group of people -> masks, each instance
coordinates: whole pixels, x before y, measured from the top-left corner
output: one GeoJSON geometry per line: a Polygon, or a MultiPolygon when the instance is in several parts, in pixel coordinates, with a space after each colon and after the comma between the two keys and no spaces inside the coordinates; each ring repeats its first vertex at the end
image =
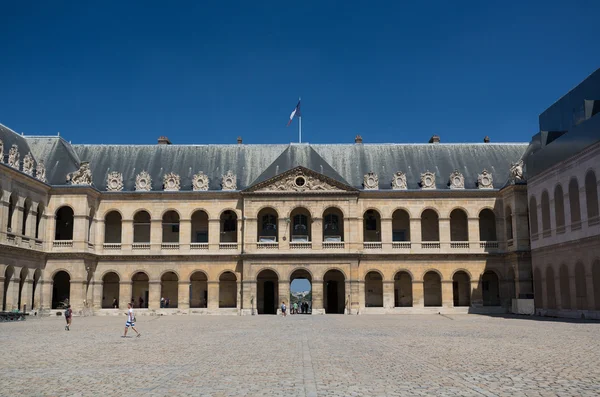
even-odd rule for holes
{"type": "MultiPolygon", "coordinates": [[[[310,309],[309,304],[308,302],[301,302],[299,305],[297,301],[291,305],[290,310],[290,314],[308,314],[310,309]]],[[[287,308],[285,302],[286,301],[282,301],[281,308],[282,316],[286,317],[287,308]]]]}
{"type": "Polygon", "coordinates": [[[161,297],[160,304],[160,308],[169,308],[170,302],[170,300],[167,296],[166,300],[164,297],[161,297]]]}
{"type": "MultiPolygon", "coordinates": [[[[130,326],[139,338],[141,334],[135,327],[135,322],[136,318],[133,309],[133,298],[132,302],[128,304],[127,320],[126,321],[123,338],[127,336],[128,330],[130,326]]],[[[72,323],[72,317],[73,313],[70,305],[68,305],[64,313],[64,315],[66,322],[65,330],[69,331],[72,323]]],[[[118,308],[118,302],[116,306],[118,308]]],[[[115,303],[113,301],[113,306],[115,303]]]]}

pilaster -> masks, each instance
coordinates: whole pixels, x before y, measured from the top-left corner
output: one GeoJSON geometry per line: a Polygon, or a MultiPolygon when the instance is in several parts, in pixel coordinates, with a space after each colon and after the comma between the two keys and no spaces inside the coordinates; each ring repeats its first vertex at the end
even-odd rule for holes
{"type": "Polygon", "coordinates": [[[219,308],[219,282],[217,281],[208,281],[207,284],[208,294],[207,292],[208,297],[207,308],[210,309],[215,310],[219,308]]]}
{"type": "Polygon", "coordinates": [[[242,280],[242,295],[243,299],[242,308],[242,314],[257,314],[257,309],[256,305],[257,299],[257,284],[255,280],[242,280]]]}
{"type": "Polygon", "coordinates": [[[178,290],[178,309],[185,310],[190,309],[190,286],[191,284],[189,280],[183,280],[179,281],[178,290]]]}
{"type": "Polygon", "coordinates": [[[314,217],[311,229],[312,250],[322,250],[323,236],[323,219],[314,217]]]}
{"type": "Polygon", "coordinates": [[[421,218],[410,218],[409,224],[410,230],[410,237],[411,243],[414,243],[414,245],[420,247],[420,244],[422,240],[421,222],[421,218]]]}
{"type": "Polygon", "coordinates": [[[443,280],[441,281],[442,287],[442,306],[445,307],[453,307],[454,305],[453,288],[453,284],[452,280],[443,280]]]}
{"type": "MultiPolygon", "coordinates": [[[[209,219],[208,224],[209,231],[208,235],[209,249],[211,251],[219,251],[220,235],[220,219],[209,219]]],[[[218,304],[218,298],[217,301],[218,304]]],[[[210,292],[210,287],[209,290],[210,292]]]]}
{"type": "Polygon", "coordinates": [[[413,280],[412,283],[413,305],[413,307],[422,308],[424,307],[424,285],[423,280],[413,280]]]}
{"type": "Polygon", "coordinates": [[[124,281],[120,281],[119,286],[119,298],[118,296],[119,309],[123,310],[127,310],[127,304],[131,302],[133,290],[132,292],[132,284],[131,280],[126,280],[124,281]]]}
{"type": "Polygon", "coordinates": [[[162,219],[151,219],[151,230],[150,234],[151,251],[157,253],[161,252],[162,236],[162,219]]]}
{"type": "MultiPolygon", "coordinates": [[[[312,310],[312,314],[322,314],[324,309],[323,304],[323,280],[312,280],[312,304],[311,308],[312,310]]],[[[280,298],[281,301],[281,295],[280,298]]]]}
{"type": "MultiPolygon", "coordinates": [[[[381,218],[381,235],[382,247],[384,251],[390,251],[392,248],[392,237],[393,233],[392,226],[392,218],[381,218]]],[[[385,306],[385,297],[384,299],[384,308],[385,306]]]]}
{"type": "Polygon", "coordinates": [[[280,279],[278,283],[279,301],[277,306],[280,306],[282,300],[283,301],[284,301],[289,308],[290,304],[290,281],[288,280],[280,279]]]}
{"type": "MultiPolygon", "coordinates": [[[[181,219],[180,221],[179,238],[180,250],[187,251],[190,249],[191,237],[191,219],[181,219]]],[[[189,305],[189,296],[187,300],[189,305]]],[[[179,305],[180,303],[182,301],[179,301],[179,305]]],[[[177,306],[180,307],[182,306],[177,306]]]]}
{"type": "Polygon", "coordinates": [[[440,245],[442,252],[449,252],[450,248],[451,235],[451,231],[450,218],[439,218],[439,235],[440,245]]]}
{"type": "MultiPolygon", "coordinates": [[[[122,222],[122,240],[121,238],[122,247],[121,247],[123,251],[131,251],[133,243],[133,219],[123,219],[122,222]]],[[[102,240],[104,243],[104,235],[102,240]]]]}
{"type": "Polygon", "coordinates": [[[160,302],[161,284],[161,280],[149,280],[149,296],[147,304],[149,309],[155,310],[160,309],[160,302]]]}
{"type": "Polygon", "coordinates": [[[392,280],[384,280],[383,283],[383,307],[386,308],[393,308],[395,303],[394,300],[394,281],[392,280]]]}

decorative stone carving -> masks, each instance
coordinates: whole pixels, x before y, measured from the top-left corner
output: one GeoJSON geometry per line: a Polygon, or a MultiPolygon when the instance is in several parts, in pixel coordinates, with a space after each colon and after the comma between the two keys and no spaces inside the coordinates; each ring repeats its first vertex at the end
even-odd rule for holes
{"type": "Polygon", "coordinates": [[[454,171],[454,172],[450,174],[450,189],[464,189],[464,177],[462,173],[461,173],[457,170],[454,171]]]}
{"type": "Polygon", "coordinates": [[[434,189],[436,188],[435,181],[435,174],[429,171],[426,172],[421,174],[420,180],[420,184],[422,189],[434,189]]]}
{"type": "Polygon", "coordinates": [[[237,189],[236,176],[230,169],[226,174],[222,176],[222,190],[235,190],[237,189]]]}
{"type": "Polygon", "coordinates": [[[307,175],[301,170],[297,170],[297,171],[280,180],[276,181],[271,184],[266,186],[258,191],[277,191],[282,192],[286,191],[291,192],[320,191],[340,191],[342,190],[326,182],[307,175]]]}
{"type": "Polygon", "coordinates": [[[478,188],[481,189],[492,189],[493,187],[493,178],[491,173],[489,173],[485,168],[482,173],[478,175],[478,188]]]}
{"type": "Polygon", "coordinates": [[[363,186],[365,190],[378,190],[379,186],[379,182],[378,175],[372,172],[370,172],[364,175],[364,177],[363,186]]]}
{"type": "Polygon", "coordinates": [[[4,145],[2,140],[0,140],[0,163],[4,163],[4,145]]]}
{"type": "Polygon", "coordinates": [[[179,191],[180,189],[180,176],[174,173],[169,173],[164,175],[163,180],[163,189],[166,191],[179,191]]]}
{"type": "Polygon", "coordinates": [[[521,182],[525,180],[524,178],[523,171],[523,161],[522,159],[515,163],[511,163],[510,171],[511,173],[511,177],[514,182],[521,182]]]}
{"type": "Polygon", "coordinates": [[[407,188],[407,183],[406,174],[403,172],[399,171],[394,174],[392,181],[392,189],[395,190],[406,190],[407,188]]]}
{"type": "Polygon", "coordinates": [[[135,190],[138,191],[150,191],[152,188],[152,182],[151,177],[149,173],[145,171],[141,171],[136,177],[135,190]]]}
{"type": "Polygon", "coordinates": [[[192,183],[193,191],[207,191],[209,186],[209,179],[207,175],[200,171],[192,177],[192,183]]]}
{"type": "Polygon", "coordinates": [[[24,157],[23,162],[23,172],[31,176],[33,175],[34,168],[34,164],[35,162],[31,152],[27,152],[29,153],[24,157]]]}
{"type": "Polygon", "coordinates": [[[122,191],[123,189],[123,178],[122,173],[115,171],[108,173],[107,179],[106,190],[109,191],[122,191]]]}
{"type": "Polygon", "coordinates": [[[72,185],[92,185],[92,175],[91,170],[89,166],[89,162],[85,161],[81,163],[79,168],[77,171],[67,174],[67,182],[71,182],[72,185]]]}
{"type": "Polygon", "coordinates": [[[18,150],[18,146],[15,144],[13,144],[9,152],[8,163],[9,166],[17,169],[18,171],[19,167],[20,159],[20,155],[18,150]]]}
{"type": "Polygon", "coordinates": [[[40,180],[42,182],[47,182],[46,175],[46,171],[45,166],[43,160],[41,160],[37,163],[36,172],[36,179],[40,180]]]}

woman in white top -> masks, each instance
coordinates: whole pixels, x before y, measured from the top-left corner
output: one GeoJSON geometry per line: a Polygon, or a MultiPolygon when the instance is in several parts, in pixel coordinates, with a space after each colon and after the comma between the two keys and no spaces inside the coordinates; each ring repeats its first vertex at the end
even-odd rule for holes
{"type": "Polygon", "coordinates": [[[133,310],[131,303],[128,303],[128,316],[125,327],[124,331],[124,335],[121,337],[126,337],[130,325],[132,329],[137,333],[137,337],[139,337],[142,335],[136,329],[134,320],[135,318],[133,310]]]}

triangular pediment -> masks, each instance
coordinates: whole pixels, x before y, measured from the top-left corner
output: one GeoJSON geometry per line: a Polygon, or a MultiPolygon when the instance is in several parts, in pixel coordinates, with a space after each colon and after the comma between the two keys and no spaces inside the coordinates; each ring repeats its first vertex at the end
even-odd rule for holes
{"type": "Polygon", "coordinates": [[[348,185],[339,182],[334,179],[318,173],[302,166],[299,166],[294,168],[262,182],[260,182],[246,189],[245,192],[268,193],[337,193],[357,192],[358,190],[348,185]]]}

